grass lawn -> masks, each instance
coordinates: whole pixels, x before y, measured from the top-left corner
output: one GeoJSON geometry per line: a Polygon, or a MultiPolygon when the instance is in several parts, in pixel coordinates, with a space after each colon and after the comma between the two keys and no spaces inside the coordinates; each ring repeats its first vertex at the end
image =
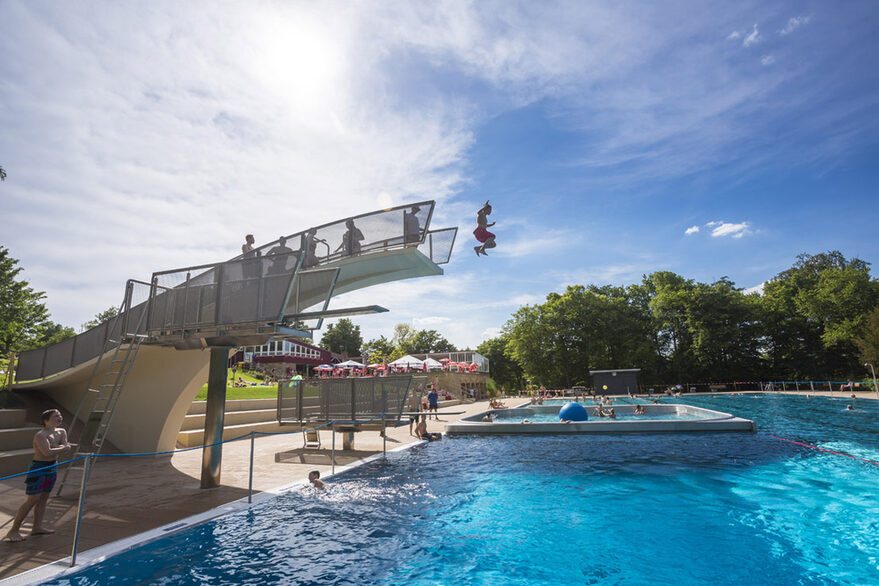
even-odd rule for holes
{"type": "MultiPolygon", "coordinates": [[[[264,386],[262,381],[242,372],[239,370],[235,378],[240,378],[247,383],[256,382],[258,386],[252,387],[234,387],[227,383],[226,395],[228,400],[237,399],[252,399],[273,398],[277,398],[277,385],[264,386]]],[[[195,398],[196,401],[202,401],[207,399],[207,383],[205,383],[195,398]]],[[[227,372],[227,381],[230,383],[233,381],[231,368],[227,372]]]]}

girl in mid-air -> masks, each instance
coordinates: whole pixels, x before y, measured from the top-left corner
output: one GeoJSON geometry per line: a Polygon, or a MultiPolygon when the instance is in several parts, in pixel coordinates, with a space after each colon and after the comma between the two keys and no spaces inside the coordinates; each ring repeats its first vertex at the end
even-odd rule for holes
{"type": "Polygon", "coordinates": [[[474,247],[477,256],[482,255],[487,255],[485,248],[492,248],[496,247],[495,239],[495,235],[487,230],[487,228],[495,225],[495,222],[487,223],[487,216],[491,214],[492,209],[487,200],[485,204],[477,213],[477,227],[473,233],[475,237],[481,244],[474,247]]]}

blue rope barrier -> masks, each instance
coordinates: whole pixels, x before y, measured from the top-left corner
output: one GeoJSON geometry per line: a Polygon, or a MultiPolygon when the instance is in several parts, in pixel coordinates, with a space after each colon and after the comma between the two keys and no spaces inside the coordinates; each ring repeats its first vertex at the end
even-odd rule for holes
{"type": "MultiPolygon", "coordinates": [[[[43,471],[52,468],[57,468],[57,467],[82,460],[86,458],[86,456],[82,456],[68,461],[58,462],[50,466],[46,466],[39,469],[39,471],[43,471]]],[[[28,475],[30,471],[23,472],[4,477],[0,477],[0,481],[3,481],[14,478],[28,475]]]]}
{"type": "MultiPolygon", "coordinates": [[[[368,420],[360,421],[340,421],[334,420],[312,428],[288,432],[265,432],[253,431],[234,438],[204,445],[167,451],[155,452],[131,453],[89,454],[92,458],[101,458],[106,457],[110,458],[154,456],[159,455],[166,455],[180,453],[212,447],[237,441],[257,435],[269,436],[276,435],[287,435],[303,433],[310,431],[316,430],[336,424],[359,424],[368,423],[373,421],[380,420],[383,416],[379,416],[368,420]]],[[[44,468],[54,468],[81,460],[88,456],[84,455],[69,461],[59,462],[44,468]]],[[[0,481],[3,481],[14,478],[27,475],[29,471],[19,473],[5,477],[0,477],[0,481]]]]}

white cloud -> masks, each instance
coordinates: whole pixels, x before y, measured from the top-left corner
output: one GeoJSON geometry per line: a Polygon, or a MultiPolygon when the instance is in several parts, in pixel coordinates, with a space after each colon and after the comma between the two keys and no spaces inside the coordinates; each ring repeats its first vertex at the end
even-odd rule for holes
{"type": "Polygon", "coordinates": [[[779,32],[779,34],[785,36],[808,24],[812,17],[811,15],[804,15],[790,18],[784,27],[779,32]]]}
{"type": "Polygon", "coordinates": [[[711,237],[724,237],[728,236],[735,239],[742,238],[745,234],[749,233],[749,223],[747,222],[736,223],[720,222],[713,222],[709,224],[715,226],[711,233],[711,237]]]}
{"type": "Polygon", "coordinates": [[[496,249],[487,251],[490,257],[493,253],[501,256],[515,258],[537,255],[554,255],[576,244],[580,240],[570,235],[559,234],[551,236],[532,237],[528,235],[536,231],[536,227],[532,226],[529,232],[509,242],[499,241],[496,249]]]}
{"type": "Polygon", "coordinates": [[[771,55],[766,55],[761,58],[761,63],[763,66],[767,66],[771,65],[776,62],[775,61],[775,57],[771,55]]]}
{"type": "Polygon", "coordinates": [[[695,225],[690,227],[685,230],[685,234],[688,235],[692,234],[697,233],[701,230],[700,229],[698,225],[695,225]]]}
{"type": "Polygon", "coordinates": [[[765,281],[753,287],[743,289],[743,293],[747,295],[754,294],[763,295],[764,289],[766,283],[765,281]]]}
{"type": "Polygon", "coordinates": [[[501,328],[495,327],[490,327],[482,331],[480,335],[483,340],[485,340],[497,337],[501,334],[501,328]]]}
{"type": "Polygon", "coordinates": [[[742,44],[744,47],[748,47],[760,41],[760,37],[757,24],[754,24],[752,32],[745,37],[742,44]]]}
{"type": "Polygon", "coordinates": [[[741,37],[741,33],[738,31],[733,31],[727,36],[727,40],[733,40],[737,39],[741,37]]]}
{"type": "Polygon", "coordinates": [[[451,318],[447,317],[439,316],[427,316],[425,317],[415,317],[412,321],[415,326],[423,329],[426,328],[430,329],[429,326],[435,326],[449,322],[451,318]]]}

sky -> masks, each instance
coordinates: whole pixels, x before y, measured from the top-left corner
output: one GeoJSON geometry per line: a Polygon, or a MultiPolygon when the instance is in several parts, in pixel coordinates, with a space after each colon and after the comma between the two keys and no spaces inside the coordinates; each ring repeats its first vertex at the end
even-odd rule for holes
{"type": "Polygon", "coordinates": [[[431,227],[459,226],[455,252],[443,275],[381,285],[337,297],[331,308],[380,303],[389,313],[352,318],[366,339],[392,335],[395,323],[436,330],[462,349],[496,335],[515,310],[573,284],[628,285],[657,270],[669,270],[704,283],[725,277],[750,290],[792,265],[798,254],[836,250],[875,264],[879,259],[876,217],[879,210],[879,13],[874,2],[535,2],[531,1],[231,2],[64,2],[0,0],[0,164],[9,176],[0,185],[0,243],[19,261],[31,286],[44,292],[53,320],[75,328],[121,300],[127,278],[148,280],[152,272],[229,259],[239,253],[244,234],[253,232],[258,243],[351,215],[427,199],[438,202],[431,227]],[[473,250],[476,212],[487,199],[492,203],[498,247],[478,259],[473,250]]]}

